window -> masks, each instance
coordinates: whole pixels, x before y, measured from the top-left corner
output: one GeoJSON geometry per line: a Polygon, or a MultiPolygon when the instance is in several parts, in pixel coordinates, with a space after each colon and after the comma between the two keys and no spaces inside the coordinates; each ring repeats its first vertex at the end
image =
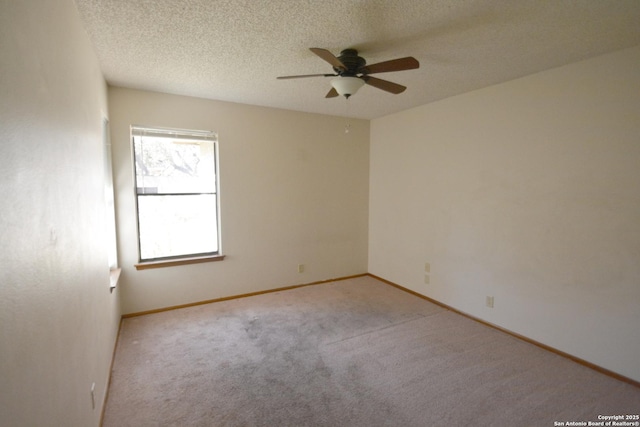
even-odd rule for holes
{"type": "Polygon", "coordinates": [[[219,220],[219,201],[217,177],[217,136],[214,132],[148,128],[133,126],[132,131],[135,171],[136,200],[138,221],[139,258],[141,263],[207,257],[220,255],[219,220]]]}
{"type": "Polygon", "coordinates": [[[104,189],[105,193],[106,223],[106,239],[108,255],[108,264],[110,271],[110,289],[112,293],[115,288],[121,271],[118,267],[117,252],[117,242],[116,225],[112,163],[112,156],[109,129],[109,121],[105,116],[103,119],[103,143],[104,165],[104,189]]]}

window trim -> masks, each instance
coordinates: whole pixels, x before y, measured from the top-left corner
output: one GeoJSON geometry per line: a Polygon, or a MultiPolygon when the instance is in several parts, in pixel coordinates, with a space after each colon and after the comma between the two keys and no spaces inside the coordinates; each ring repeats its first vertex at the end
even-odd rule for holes
{"type": "Polygon", "coordinates": [[[173,266],[207,262],[220,261],[226,258],[222,251],[220,207],[220,187],[218,141],[217,133],[213,131],[172,128],[165,128],[152,126],[130,125],[130,132],[134,184],[133,188],[135,208],[138,258],[138,263],[134,264],[136,270],[140,270],[173,266]],[[213,142],[213,149],[215,176],[216,218],[217,240],[218,250],[214,252],[200,253],[193,253],[181,255],[175,255],[150,259],[141,259],[140,227],[140,220],[138,208],[138,195],[137,182],[134,137],[174,137],[183,140],[189,140],[200,141],[205,140],[213,142]]]}
{"type": "Polygon", "coordinates": [[[113,157],[110,133],[110,122],[108,116],[103,113],[102,120],[102,128],[104,164],[105,206],[106,236],[108,256],[108,264],[110,276],[109,287],[111,294],[116,289],[119,280],[121,271],[119,266],[118,257],[117,217],[115,207],[115,198],[113,166],[113,157]]]}

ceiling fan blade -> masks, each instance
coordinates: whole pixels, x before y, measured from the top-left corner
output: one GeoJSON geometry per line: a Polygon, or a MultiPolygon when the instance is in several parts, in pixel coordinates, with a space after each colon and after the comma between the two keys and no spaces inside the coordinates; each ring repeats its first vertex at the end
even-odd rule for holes
{"type": "Polygon", "coordinates": [[[342,70],[346,70],[347,68],[338,58],[329,51],[325,49],[319,48],[310,48],[311,51],[324,60],[333,66],[334,68],[342,70]]]}
{"type": "Polygon", "coordinates": [[[368,74],[388,72],[409,70],[419,68],[419,62],[415,58],[411,57],[406,57],[397,59],[378,63],[364,66],[357,70],[359,73],[368,74]]]}
{"type": "Polygon", "coordinates": [[[331,98],[339,96],[339,95],[335,88],[332,88],[327,94],[325,97],[326,98],[331,98]]]}
{"type": "Polygon", "coordinates": [[[278,79],[292,79],[299,78],[318,77],[330,77],[337,76],[337,74],[312,74],[308,75],[300,75],[284,76],[280,76],[276,78],[278,79]]]}
{"type": "Polygon", "coordinates": [[[395,94],[401,93],[406,90],[406,87],[392,82],[368,76],[364,76],[360,78],[362,78],[366,84],[370,85],[382,90],[395,94]]]}

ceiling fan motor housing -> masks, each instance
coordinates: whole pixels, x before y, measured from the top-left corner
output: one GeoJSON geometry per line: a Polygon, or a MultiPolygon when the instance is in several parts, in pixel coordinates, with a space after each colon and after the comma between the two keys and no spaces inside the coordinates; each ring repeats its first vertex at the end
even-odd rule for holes
{"type": "Polygon", "coordinates": [[[366,64],[365,59],[359,56],[357,50],[353,49],[347,49],[343,50],[338,58],[347,69],[346,71],[339,69],[334,67],[334,71],[338,74],[342,76],[354,76],[358,74],[358,70],[366,64]]]}

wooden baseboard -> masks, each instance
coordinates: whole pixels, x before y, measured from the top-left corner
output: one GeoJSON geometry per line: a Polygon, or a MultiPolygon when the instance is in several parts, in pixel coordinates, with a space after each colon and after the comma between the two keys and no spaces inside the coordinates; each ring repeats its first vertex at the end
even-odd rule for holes
{"type": "Polygon", "coordinates": [[[172,306],[145,311],[126,314],[122,315],[122,318],[128,318],[178,309],[224,301],[235,299],[243,298],[276,292],[294,289],[302,287],[315,285],[367,276],[369,273],[364,273],[355,275],[336,278],[295,285],[260,291],[207,300],[184,304],[172,306]]]}
{"type": "MultiPolygon", "coordinates": [[[[492,323],[486,321],[431,298],[392,282],[383,278],[370,273],[364,273],[355,275],[336,278],[283,287],[273,289],[230,296],[167,307],[122,315],[122,319],[156,313],[224,301],[283,291],[309,286],[367,276],[374,278],[384,283],[437,305],[455,313],[502,332],[543,349],[568,359],[605,375],[640,388],[640,382],[567,353],[492,323]]],[[[108,390],[103,407],[103,417],[108,395],[108,390]]]]}
{"type": "Polygon", "coordinates": [[[367,275],[389,285],[406,292],[428,301],[455,313],[502,332],[510,335],[521,340],[558,355],[584,366],[618,380],[640,388],[640,382],[607,369],[570,354],[557,349],[492,323],[486,321],[469,314],[461,311],[436,300],[406,288],[402,286],[367,272],[367,275]]]}

